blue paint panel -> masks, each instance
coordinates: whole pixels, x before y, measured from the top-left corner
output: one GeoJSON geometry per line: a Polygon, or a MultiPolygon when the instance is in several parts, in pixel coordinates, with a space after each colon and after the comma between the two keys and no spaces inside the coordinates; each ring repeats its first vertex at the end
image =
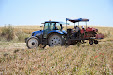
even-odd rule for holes
{"type": "Polygon", "coordinates": [[[55,32],[61,34],[66,34],[68,33],[64,30],[60,31],[61,30],[53,30],[48,33],[49,34],[55,32]]]}
{"type": "Polygon", "coordinates": [[[32,34],[33,36],[36,36],[38,34],[38,37],[39,35],[43,34],[43,30],[40,31],[34,31],[32,34]],[[33,35],[34,34],[34,35],[33,35]]]}
{"type": "MultiPolygon", "coordinates": [[[[68,33],[64,30],[60,31],[61,30],[53,30],[48,33],[49,34],[55,32],[61,34],[66,34],[68,33]]],[[[39,35],[38,36],[42,34],[43,34],[43,30],[41,31],[35,31],[32,33],[32,37],[33,36],[39,35]]]]}
{"type": "Polygon", "coordinates": [[[66,34],[68,33],[64,30],[61,31],[66,34]]]}

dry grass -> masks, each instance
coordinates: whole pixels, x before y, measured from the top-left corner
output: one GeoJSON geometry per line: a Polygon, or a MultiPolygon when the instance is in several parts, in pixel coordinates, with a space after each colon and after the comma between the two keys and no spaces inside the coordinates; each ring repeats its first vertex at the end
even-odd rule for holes
{"type": "MultiPolygon", "coordinates": [[[[105,39],[102,40],[98,45],[94,45],[90,46],[88,43],[80,45],[80,46],[75,45],[66,47],[64,46],[47,47],[43,50],[38,48],[39,49],[29,49],[31,50],[25,49],[15,49],[9,50],[12,52],[7,51],[3,51],[1,48],[0,50],[2,53],[0,59],[0,74],[6,75],[5,74],[9,75],[14,74],[31,75],[29,74],[36,75],[74,75],[109,75],[113,75],[113,28],[107,27],[96,27],[94,28],[98,28],[100,32],[105,34],[105,39]]],[[[19,31],[17,30],[19,29],[23,30],[21,31],[27,33],[32,33],[28,30],[34,31],[36,28],[36,30],[40,30],[40,27],[39,29],[34,26],[35,27],[23,27],[19,26],[21,27],[14,27],[15,31],[19,31]]],[[[7,47],[4,49],[8,49],[7,47]]],[[[2,45],[0,45],[0,46],[4,46],[2,45]]]]}
{"type": "MultiPolygon", "coordinates": [[[[113,41],[113,27],[103,27],[93,26],[93,27],[98,29],[99,31],[99,33],[103,33],[105,35],[105,39],[101,41],[113,41]]],[[[34,31],[40,30],[44,28],[42,26],[42,28],[39,26],[15,26],[14,29],[15,27],[15,31],[20,30],[21,30],[26,33],[30,34],[34,31]]],[[[73,28],[73,26],[68,26],[68,28],[73,28]]],[[[65,25],[64,27],[64,31],[66,29],[65,25]]]]}
{"type": "Polygon", "coordinates": [[[55,74],[65,75],[69,74],[69,75],[73,74],[82,75],[87,75],[85,74],[92,75],[105,75],[103,74],[112,75],[113,73],[113,53],[113,46],[112,44],[113,42],[105,42],[107,43],[102,43],[104,44],[90,46],[86,44],[87,45],[82,45],[78,47],[79,46],[70,46],[66,48],[67,47],[63,46],[50,47],[46,49],[42,50],[41,49],[35,50],[17,50],[17,49],[12,53],[14,54],[3,54],[2,58],[1,56],[0,59],[0,71],[4,74],[31,74],[33,75],[37,74],[38,75],[42,74],[57,75],[55,74]]]}
{"type": "Polygon", "coordinates": [[[30,34],[35,31],[43,29],[39,26],[14,26],[15,31],[21,30],[22,31],[28,34],[30,34]]]}
{"type": "MultiPolygon", "coordinates": [[[[7,41],[24,42],[24,40],[26,37],[29,37],[31,35],[31,32],[29,32],[27,31],[27,32],[25,32],[26,31],[26,27],[24,27],[24,29],[23,29],[23,27],[20,28],[20,27],[15,26],[14,28],[13,26],[10,25],[9,26],[0,27],[0,41],[4,42],[5,41],[7,42],[7,41]],[[24,30],[25,30],[25,31],[24,30]]],[[[30,31],[30,29],[28,29],[30,31]]],[[[32,28],[31,28],[32,29],[32,28]]],[[[32,30],[33,31],[33,30],[32,30]]]]}

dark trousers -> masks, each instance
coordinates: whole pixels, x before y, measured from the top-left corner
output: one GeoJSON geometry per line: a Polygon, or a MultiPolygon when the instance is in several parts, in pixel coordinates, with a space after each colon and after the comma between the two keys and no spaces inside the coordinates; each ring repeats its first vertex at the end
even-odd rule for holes
{"type": "Polygon", "coordinates": [[[80,31],[76,32],[75,31],[74,36],[75,38],[79,37],[80,31]]]}

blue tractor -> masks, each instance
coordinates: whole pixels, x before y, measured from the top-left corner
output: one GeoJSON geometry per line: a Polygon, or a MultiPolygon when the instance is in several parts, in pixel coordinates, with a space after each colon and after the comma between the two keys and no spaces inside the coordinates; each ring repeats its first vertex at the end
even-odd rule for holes
{"type": "Polygon", "coordinates": [[[63,25],[62,27],[63,23],[64,22],[50,21],[46,21],[44,24],[43,22],[44,26],[43,30],[41,30],[33,32],[31,37],[25,39],[26,44],[29,49],[36,48],[37,48],[40,44],[43,49],[46,45],[52,46],[57,45],[64,45],[65,44],[65,40],[64,35],[68,34],[67,33],[64,29],[63,31],[63,25]]]}

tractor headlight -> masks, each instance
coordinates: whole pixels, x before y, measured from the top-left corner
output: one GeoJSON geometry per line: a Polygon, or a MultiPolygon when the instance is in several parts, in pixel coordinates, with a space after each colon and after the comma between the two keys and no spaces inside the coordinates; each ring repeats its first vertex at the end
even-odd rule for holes
{"type": "Polygon", "coordinates": [[[35,32],[31,34],[33,35],[31,36],[34,36],[35,32]]]}

